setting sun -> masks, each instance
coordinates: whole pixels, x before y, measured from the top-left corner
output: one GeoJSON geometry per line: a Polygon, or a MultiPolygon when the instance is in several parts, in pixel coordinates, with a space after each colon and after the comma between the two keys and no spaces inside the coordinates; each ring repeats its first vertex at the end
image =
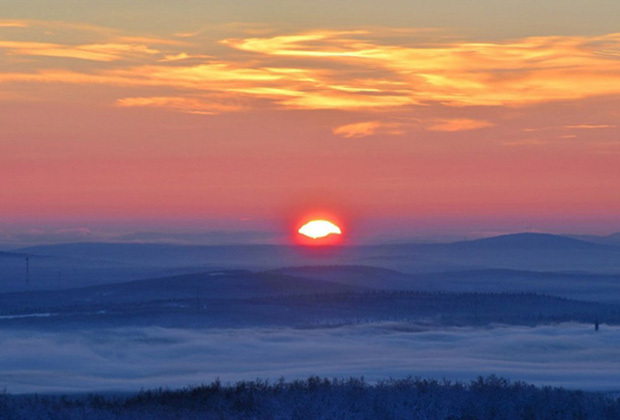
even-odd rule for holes
{"type": "Polygon", "coordinates": [[[341,230],[338,226],[331,222],[326,220],[313,220],[303,225],[298,231],[301,234],[313,239],[323,238],[331,234],[335,234],[340,235],[342,234],[341,230]]]}

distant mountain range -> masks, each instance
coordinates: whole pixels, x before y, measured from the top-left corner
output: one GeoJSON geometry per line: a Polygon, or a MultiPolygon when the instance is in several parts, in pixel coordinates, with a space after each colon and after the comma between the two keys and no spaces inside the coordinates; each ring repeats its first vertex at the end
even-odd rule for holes
{"type": "Polygon", "coordinates": [[[525,249],[601,249],[602,244],[575,238],[565,236],[539,233],[518,233],[485,238],[469,241],[458,242],[450,244],[452,246],[475,248],[493,248],[516,249],[520,248],[525,249]]]}
{"type": "Polygon", "coordinates": [[[317,280],[325,280],[331,282],[372,289],[465,292],[499,293],[504,292],[533,292],[592,301],[620,303],[620,274],[610,275],[575,273],[542,272],[506,269],[487,269],[408,274],[392,270],[368,266],[304,266],[302,267],[289,267],[271,271],[277,273],[317,280]]]}
{"type": "MultiPolygon", "coordinates": [[[[348,266],[373,266],[372,279],[390,279],[391,289],[400,287],[409,281],[405,276],[416,274],[450,272],[466,272],[490,270],[508,270],[530,272],[558,272],[578,274],[620,274],[620,246],[593,242],[578,238],[538,233],[519,233],[475,240],[441,244],[392,244],[334,247],[309,247],[274,245],[230,245],[208,246],[166,244],[110,243],[78,243],[36,246],[0,253],[0,292],[26,290],[24,255],[30,255],[30,287],[36,290],[107,284],[170,275],[220,270],[246,270],[257,271],[276,270],[285,267],[348,266]]],[[[348,268],[347,278],[358,279],[360,285],[364,285],[369,273],[354,273],[348,268]]],[[[332,271],[325,280],[343,275],[332,271]]]]}
{"type": "Polygon", "coordinates": [[[407,273],[441,271],[460,271],[486,269],[505,269],[535,271],[589,272],[594,273],[620,273],[620,246],[599,244],[559,235],[535,233],[519,233],[475,240],[441,244],[401,244],[368,247],[369,252],[364,253],[366,264],[396,269],[407,273]]]}
{"type": "Polygon", "coordinates": [[[279,273],[258,273],[241,270],[222,271],[204,272],[184,275],[155,278],[103,285],[52,291],[23,292],[0,294],[0,310],[9,311],[25,307],[50,307],[59,306],[64,307],[98,305],[110,303],[123,304],[139,302],[177,300],[240,299],[274,296],[325,293],[338,293],[350,291],[363,291],[367,288],[331,282],[320,279],[301,278],[279,273]]]}
{"type": "MultiPolygon", "coordinates": [[[[109,242],[75,242],[61,244],[41,245],[13,250],[11,252],[56,256],[67,256],[90,259],[115,259],[124,255],[133,257],[160,255],[164,256],[179,255],[191,255],[198,253],[215,255],[232,253],[249,254],[256,256],[287,254],[293,249],[302,248],[298,246],[261,244],[229,245],[193,245],[109,242]]],[[[604,237],[588,236],[567,236],[539,233],[516,233],[472,240],[461,241],[446,243],[415,243],[356,245],[347,246],[339,248],[370,250],[390,250],[394,249],[405,250],[409,249],[448,248],[478,249],[487,247],[492,248],[514,249],[518,248],[579,249],[602,249],[600,245],[614,247],[616,238],[620,241],[620,233],[604,237]]],[[[326,255],[330,253],[319,247],[305,249],[306,255],[326,255]]]]}
{"type": "MultiPolygon", "coordinates": [[[[168,253],[172,250],[179,252],[198,249],[214,251],[219,249],[228,251],[235,250],[243,251],[252,250],[276,250],[291,248],[293,246],[281,245],[255,244],[224,245],[184,245],[173,243],[142,243],[110,242],[74,242],[68,243],[45,245],[40,245],[14,250],[14,252],[55,255],[71,255],[83,257],[104,257],[108,254],[140,251],[147,252],[151,254],[164,251],[168,253]]],[[[528,232],[502,235],[485,238],[445,243],[415,243],[383,244],[351,246],[353,248],[401,248],[408,247],[417,248],[421,246],[428,247],[456,246],[463,247],[524,247],[549,248],[553,247],[572,248],[582,248],[594,245],[604,245],[613,246],[620,245],[620,232],[606,236],[582,235],[558,235],[542,233],[532,233],[528,232]]]]}
{"type": "MultiPolygon", "coordinates": [[[[337,326],[377,321],[411,321],[439,325],[485,325],[492,323],[527,325],[569,321],[592,322],[599,317],[607,323],[620,324],[620,306],[537,294],[530,292],[489,293],[478,287],[474,292],[422,290],[423,277],[409,276],[408,290],[398,290],[388,287],[388,278],[374,277],[376,288],[366,288],[372,275],[388,275],[404,281],[405,274],[367,267],[331,267],[326,269],[316,268],[301,268],[297,271],[336,276],[337,281],[298,277],[277,272],[218,271],[151,279],[76,289],[0,294],[0,328],[41,328],[48,332],[56,329],[146,325],[180,328],[220,328],[277,325],[298,327],[337,326]],[[362,282],[364,272],[370,278],[362,282]],[[358,274],[358,278],[351,278],[350,274],[358,274]]],[[[480,273],[462,273],[454,276],[475,284],[480,273]]],[[[501,285],[502,277],[497,273],[487,273],[487,278],[501,285]]],[[[442,274],[435,278],[429,277],[430,281],[442,282],[442,274]]],[[[544,274],[538,273],[538,282],[545,283],[544,274]]],[[[591,286],[582,282],[578,286],[582,290],[591,286]]],[[[519,274],[527,282],[528,273],[519,274]]]]}

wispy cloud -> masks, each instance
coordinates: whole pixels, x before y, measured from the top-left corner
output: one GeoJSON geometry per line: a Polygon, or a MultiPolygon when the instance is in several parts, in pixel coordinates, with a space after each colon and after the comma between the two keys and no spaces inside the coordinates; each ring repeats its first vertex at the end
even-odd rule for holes
{"type": "MultiPolygon", "coordinates": [[[[614,52],[620,51],[620,33],[591,37],[563,36],[526,38],[502,42],[457,42],[435,37],[424,38],[424,33],[398,33],[393,29],[378,28],[346,31],[324,30],[290,34],[264,35],[264,28],[252,36],[224,39],[210,51],[205,45],[200,32],[172,36],[168,39],[120,33],[109,29],[67,25],[62,30],[80,34],[87,33],[92,42],[73,44],[58,38],[53,41],[37,38],[33,32],[31,39],[23,40],[32,28],[48,25],[59,31],[58,24],[24,21],[2,21],[2,26],[21,27],[22,40],[3,39],[0,44],[9,65],[0,76],[0,82],[84,84],[122,86],[116,105],[124,106],[155,106],[183,111],[189,108],[178,104],[191,103],[190,109],[214,109],[207,112],[232,112],[240,108],[212,106],[223,96],[239,99],[256,107],[272,106],[280,109],[366,111],[381,113],[418,105],[434,105],[458,107],[483,106],[521,106],[606,95],[620,95],[620,61],[614,52]],[[165,95],[158,94],[149,99],[143,92],[128,92],[130,88],[140,89],[146,86],[159,86],[168,89],[165,95]],[[93,66],[73,64],[71,59],[60,65],[55,57],[93,61],[93,66]],[[29,65],[10,66],[25,57],[32,59],[29,65]],[[110,63],[109,67],[96,66],[98,62],[110,63]]],[[[489,127],[491,122],[465,118],[427,124],[428,129],[438,131],[458,131],[489,127]]],[[[393,130],[383,121],[378,127],[371,124],[339,129],[338,135],[354,137],[381,129],[393,130]]]]}
{"type": "Polygon", "coordinates": [[[487,121],[468,119],[445,119],[432,124],[427,129],[431,131],[442,131],[447,132],[466,131],[473,130],[490,127],[494,125],[494,124],[487,121]]]}
{"type": "Polygon", "coordinates": [[[620,44],[620,34],[614,34],[598,37],[542,37],[491,43],[468,42],[412,46],[385,43],[380,30],[375,32],[361,31],[336,32],[330,31],[262,38],[230,39],[223,41],[226,45],[245,51],[270,56],[302,57],[307,60],[319,60],[324,63],[334,62],[380,74],[386,79],[401,81],[404,85],[398,92],[408,97],[414,104],[435,101],[457,106],[526,104],[620,93],[620,88],[609,85],[612,81],[617,83],[620,76],[620,61],[600,53],[602,47],[616,50],[620,44]]]}
{"type": "Polygon", "coordinates": [[[10,41],[0,41],[0,49],[6,50],[9,55],[58,57],[71,58],[96,61],[110,61],[119,60],[125,58],[159,54],[159,51],[148,47],[145,45],[114,43],[78,45],[73,46],[49,43],[10,41]]]}
{"type": "Polygon", "coordinates": [[[176,97],[130,97],[117,100],[117,105],[123,107],[164,107],[189,113],[210,115],[225,112],[237,111],[244,108],[237,104],[231,104],[219,103],[211,101],[205,101],[198,98],[176,97]]]}
{"type": "Polygon", "coordinates": [[[385,123],[378,121],[365,121],[363,122],[357,122],[336,127],[332,130],[334,135],[346,138],[360,138],[380,134],[395,135],[399,135],[405,132],[401,124],[395,123],[385,123]]]}
{"type": "Polygon", "coordinates": [[[617,127],[615,125],[599,124],[578,124],[576,125],[568,125],[564,126],[564,128],[569,129],[583,129],[587,130],[592,129],[598,129],[613,128],[617,127]]]}
{"type": "Polygon", "coordinates": [[[21,21],[0,20],[0,28],[25,28],[29,26],[28,24],[22,21],[21,21]]]}
{"type": "Polygon", "coordinates": [[[487,121],[463,118],[455,119],[441,119],[415,120],[400,122],[384,122],[379,120],[358,122],[339,126],[332,129],[333,134],[339,136],[347,138],[356,138],[377,135],[401,135],[412,129],[442,132],[457,132],[475,130],[494,126],[495,124],[487,121]]]}
{"type": "Polygon", "coordinates": [[[193,55],[195,54],[190,54],[183,52],[176,54],[164,55],[166,56],[158,61],[163,62],[169,62],[185,60],[200,59],[210,59],[215,58],[209,55],[203,54],[193,55]]]}

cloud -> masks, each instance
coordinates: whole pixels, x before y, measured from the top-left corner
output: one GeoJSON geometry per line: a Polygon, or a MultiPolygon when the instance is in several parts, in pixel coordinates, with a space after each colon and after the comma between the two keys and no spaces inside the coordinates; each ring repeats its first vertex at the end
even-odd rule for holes
{"type": "Polygon", "coordinates": [[[333,377],[363,376],[371,381],[393,377],[414,376],[468,380],[480,375],[494,374],[537,384],[596,390],[616,390],[620,377],[620,364],[616,351],[620,343],[620,328],[604,325],[597,334],[590,325],[568,324],[535,327],[457,328],[441,328],[402,323],[376,323],[323,329],[218,329],[196,330],[148,327],[36,333],[14,330],[0,332],[0,342],[3,356],[0,362],[0,385],[12,393],[35,392],[86,392],[106,390],[135,390],[157,387],[180,387],[208,382],[220,377],[224,382],[259,378],[274,380],[282,376],[286,379],[304,378],[313,375],[333,377]]]}
{"type": "Polygon", "coordinates": [[[122,98],[117,101],[117,105],[121,107],[164,107],[173,109],[188,113],[210,115],[225,112],[237,111],[243,108],[239,105],[211,102],[202,100],[198,98],[176,97],[134,97],[132,98],[122,98]]]}
{"type": "Polygon", "coordinates": [[[361,122],[353,123],[336,127],[332,131],[334,135],[346,138],[358,138],[380,134],[393,135],[399,135],[404,133],[402,125],[395,123],[385,123],[378,121],[367,121],[361,122]]]}
{"type": "Polygon", "coordinates": [[[17,21],[19,20],[13,21],[7,20],[3,20],[1,21],[0,22],[0,28],[25,28],[29,26],[28,24],[22,21],[17,21]]]}
{"type": "Polygon", "coordinates": [[[347,38],[346,35],[367,35],[368,31],[317,31],[303,34],[282,35],[266,38],[226,39],[222,41],[222,44],[241,50],[271,55],[302,57],[363,57],[370,52],[362,48],[348,48],[347,45],[355,41],[354,38],[347,38]],[[324,43],[317,48],[312,48],[310,43],[316,45],[319,41],[324,43]],[[344,41],[349,41],[349,43],[332,42],[335,40],[344,41]]]}
{"type": "Polygon", "coordinates": [[[72,46],[48,43],[9,41],[0,41],[0,49],[5,49],[9,55],[58,57],[79,59],[95,61],[113,61],[138,56],[159,54],[159,51],[143,45],[113,43],[101,44],[79,45],[72,46]]]}
{"type": "Polygon", "coordinates": [[[401,92],[416,103],[434,101],[457,106],[527,104],[619,93],[620,89],[607,83],[619,80],[620,62],[607,56],[610,50],[616,51],[620,46],[620,34],[612,34],[599,37],[546,37],[528,38],[506,42],[470,42],[409,45],[388,44],[382,41],[381,29],[375,32],[361,31],[329,31],[264,38],[230,39],[223,41],[226,45],[245,51],[271,56],[300,57],[325,63],[332,62],[375,71],[379,74],[390,75],[387,79],[403,81],[405,85],[401,92]],[[606,53],[600,54],[604,46],[606,53]]]}
{"type": "Polygon", "coordinates": [[[215,58],[212,56],[203,54],[191,55],[184,52],[182,52],[175,54],[167,55],[163,58],[158,61],[163,62],[171,62],[184,60],[203,59],[210,59],[215,58]]]}
{"type": "MultiPolygon", "coordinates": [[[[241,98],[249,106],[259,108],[270,106],[278,109],[389,112],[414,106],[435,105],[457,107],[486,106],[524,106],[556,101],[567,101],[606,95],[620,95],[620,62],[616,53],[620,51],[620,33],[597,36],[549,36],[490,42],[456,41],[423,31],[401,31],[383,28],[359,30],[318,30],[301,33],[264,35],[276,31],[263,28],[250,37],[229,37],[214,43],[202,30],[184,37],[155,38],[84,25],[34,21],[5,21],[3,25],[22,27],[20,40],[2,39],[0,46],[5,52],[8,65],[0,75],[0,83],[40,83],[123,86],[117,105],[129,103],[122,98],[148,97],[140,89],[146,86],[166,87],[166,94],[152,97],[187,98],[195,109],[209,108],[213,97],[241,98]],[[66,35],[40,39],[39,28],[51,28],[66,35]],[[70,59],[60,65],[56,57],[93,62],[91,66],[73,63],[70,59]],[[67,42],[68,39],[90,40],[78,44],[67,42]],[[29,58],[28,66],[22,63],[25,57],[29,58]],[[206,105],[198,106],[195,101],[203,101],[206,105]]],[[[454,131],[479,128],[489,123],[463,119],[431,125],[431,130],[454,131]]],[[[181,99],[169,100],[132,101],[132,106],[156,106],[185,112],[187,107],[178,105],[181,99]]],[[[215,112],[234,112],[240,108],[230,107],[215,112]]],[[[32,96],[40,95],[39,90],[32,88],[32,96]]],[[[236,28],[243,36],[248,32],[236,28]]]]}
{"type": "Polygon", "coordinates": [[[431,131],[456,132],[457,131],[466,131],[490,127],[495,125],[487,121],[468,119],[447,119],[445,120],[441,120],[429,126],[427,129],[431,131]]]}
{"type": "Polygon", "coordinates": [[[496,125],[488,121],[460,118],[462,119],[447,119],[424,121],[415,121],[403,123],[388,123],[377,120],[375,121],[367,121],[348,124],[336,127],[332,131],[334,135],[340,136],[346,138],[357,138],[375,135],[401,135],[405,133],[407,129],[413,128],[444,132],[456,132],[473,130],[495,126],[496,125]]]}
{"type": "Polygon", "coordinates": [[[569,129],[600,129],[613,128],[617,127],[615,125],[597,124],[579,124],[575,125],[568,125],[564,126],[564,128],[569,129]]]}

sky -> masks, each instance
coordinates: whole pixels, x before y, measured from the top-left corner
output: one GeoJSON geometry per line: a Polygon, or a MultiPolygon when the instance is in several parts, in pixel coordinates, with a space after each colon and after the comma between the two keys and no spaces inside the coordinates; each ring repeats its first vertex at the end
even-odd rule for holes
{"type": "Polygon", "coordinates": [[[305,215],[328,213],[340,219],[351,243],[409,238],[470,237],[529,230],[562,233],[609,234],[620,230],[620,33],[618,1],[404,1],[250,1],[1,1],[0,15],[0,243],[20,234],[95,239],[112,238],[134,232],[237,232],[239,240],[286,241],[286,233],[305,215]]]}

